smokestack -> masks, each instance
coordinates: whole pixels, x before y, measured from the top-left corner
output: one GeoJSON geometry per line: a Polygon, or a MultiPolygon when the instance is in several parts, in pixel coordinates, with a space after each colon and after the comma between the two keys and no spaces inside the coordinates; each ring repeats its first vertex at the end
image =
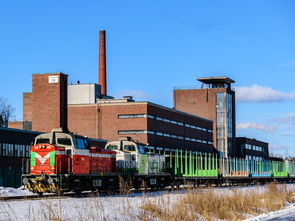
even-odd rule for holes
{"type": "Polygon", "coordinates": [[[99,83],[101,86],[101,94],[103,95],[107,95],[106,77],[106,54],[105,37],[105,30],[101,30],[100,32],[99,30],[99,83]]]}

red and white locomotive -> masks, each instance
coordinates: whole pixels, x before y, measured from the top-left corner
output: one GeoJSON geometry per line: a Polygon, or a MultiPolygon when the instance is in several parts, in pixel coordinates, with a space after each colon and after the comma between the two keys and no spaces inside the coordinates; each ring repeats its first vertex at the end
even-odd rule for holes
{"type": "MultiPolygon", "coordinates": [[[[133,187],[140,187],[144,181],[154,186],[158,183],[156,179],[163,179],[164,168],[164,159],[142,152],[142,147],[135,145],[132,151],[124,149],[129,141],[120,141],[122,147],[118,146],[117,150],[113,148],[104,149],[105,143],[101,143],[99,147],[90,145],[91,139],[71,133],[65,133],[59,128],[51,130],[52,132],[39,135],[35,138],[33,145],[31,147],[30,170],[30,174],[23,174],[23,183],[27,188],[33,192],[41,194],[45,192],[58,193],[70,191],[80,192],[85,190],[110,191],[119,189],[120,177],[124,180],[131,179],[133,187]],[[152,163],[158,167],[153,171],[150,177],[145,169],[145,163],[149,167],[152,163]],[[136,156],[136,160],[134,166],[130,167],[130,156],[136,156]],[[126,162],[122,162],[126,165],[126,169],[122,168],[121,155],[126,162]]],[[[170,177],[168,174],[164,176],[167,181],[162,183],[164,184],[169,182],[170,177]]],[[[111,144],[106,147],[114,147],[114,143],[111,144]]]]}

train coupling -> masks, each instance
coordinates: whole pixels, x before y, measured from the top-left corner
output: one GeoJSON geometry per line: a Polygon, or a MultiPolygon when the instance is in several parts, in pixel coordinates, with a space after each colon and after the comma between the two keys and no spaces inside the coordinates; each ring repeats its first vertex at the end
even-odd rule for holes
{"type": "Polygon", "coordinates": [[[41,176],[39,177],[24,177],[23,179],[23,183],[27,188],[29,190],[34,193],[41,194],[46,192],[51,193],[56,193],[58,190],[55,180],[50,177],[46,176],[41,176]]]}

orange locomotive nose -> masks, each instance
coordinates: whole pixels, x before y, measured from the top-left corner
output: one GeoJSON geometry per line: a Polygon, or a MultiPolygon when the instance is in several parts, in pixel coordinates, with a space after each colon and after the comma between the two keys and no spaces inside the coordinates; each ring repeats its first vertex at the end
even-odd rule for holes
{"type": "Polygon", "coordinates": [[[55,164],[55,157],[56,147],[48,144],[37,144],[31,147],[31,174],[54,174],[55,172],[54,168],[55,164]]]}

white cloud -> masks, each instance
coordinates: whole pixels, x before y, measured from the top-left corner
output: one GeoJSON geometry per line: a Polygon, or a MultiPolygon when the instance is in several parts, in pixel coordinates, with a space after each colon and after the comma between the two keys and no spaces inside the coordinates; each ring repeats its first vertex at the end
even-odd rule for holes
{"type": "Polygon", "coordinates": [[[241,123],[237,125],[237,128],[238,130],[247,129],[249,128],[258,130],[266,132],[273,132],[277,130],[277,127],[276,126],[268,125],[259,124],[252,122],[249,122],[245,123],[241,123]]]}
{"type": "Polygon", "coordinates": [[[236,92],[236,100],[239,102],[280,102],[288,100],[294,100],[295,98],[295,92],[289,93],[288,93],[277,91],[269,87],[265,87],[254,84],[255,85],[253,85],[249,87],[237,87],[235,88],[236,92]]]}
{"type": "Polygon", "coordinates": [[[132,97],[136,100],[149,100],[150,98],[147,93],[143,92],[145,91],[133,90],[126,90],[122,91],[114,95],[114,97],[118,98],[122,98],[124,96],[134,96],[132,97]]]}
{"type": "Polygon", "coordinates": [[[275,119],[277,121],[280,123],[287,124],[291,124],[295,125],[295,113],[286,113],[283,117],[275,119]]]}

